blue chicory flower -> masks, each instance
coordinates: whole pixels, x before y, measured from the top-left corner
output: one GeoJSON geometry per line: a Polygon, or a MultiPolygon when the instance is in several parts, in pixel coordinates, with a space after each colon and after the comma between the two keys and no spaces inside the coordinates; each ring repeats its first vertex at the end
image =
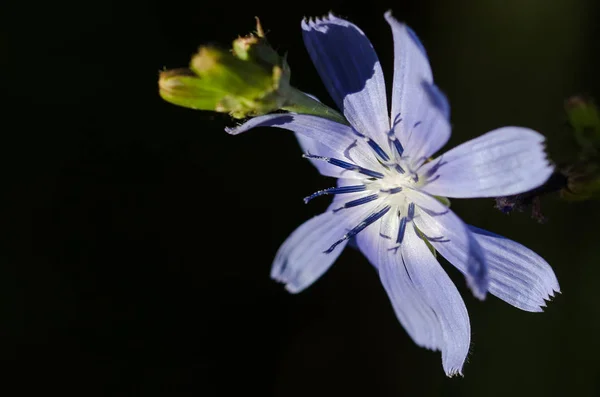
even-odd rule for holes
{"type": "Polygon", "coordinates": [[[326,212],[307,221],[294,231],[277,252],[271,275],[293,293],[303,291],[328,270],[351,239],[377,270],[399,320],[418,346],[441,351],[443,367],[448,376],[460,374],[470,346],[470,323],[465,305],[457,289],[437,261],[427,243],[464,274],[476,297],[483,299],[488,291],[508,303],[525,311],[538,312],[560,287],[548,263],[528,248],[498,235],[465,224],[435,196],[462,198],[507,196],[527,191],[542,185],[554,171],[544,155],[543,135],[523,127],[502,127],[462,144],[435,159],[429,160],[450,138],[449,103],[433,82],[431,69],[424,48],[412,30],[392,17],[388,11],[385,15],[393,33],[395,55],[391,111],[389,116],[382,69],[370,41],[356,25],[334,16],[302,22],[303,38],[311,58],[330,94],[351,125],[345,125],[314,116],[290,113],[274,114],[257,117],[236,128],[226,129],[231,134],[238,134],[255,127],[270,126],[293,130],[308,158],[323,175],[338,178],[337,186],[316,192],[304,200],[331,194],[334,200],[326,212]]]}

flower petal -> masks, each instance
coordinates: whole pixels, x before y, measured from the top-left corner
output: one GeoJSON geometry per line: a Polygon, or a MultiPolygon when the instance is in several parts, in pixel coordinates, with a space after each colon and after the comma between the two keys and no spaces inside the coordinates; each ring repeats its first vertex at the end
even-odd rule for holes
{"type": "MultiPolygon", "coordinates": [[[[300,133],[295,133],[295,135],[301,148],[304,153],[316,154],[322,156],[336,158],[339,154],[339,153],[322,144],[316,140],[300,133]]],[[[308,158],[308,159],[317,169],[321,175],[337,178],[343,178],[348,172],[348,171],[324,161],[308,158]]]]}
{"type": "Polygon", "coordinates": [[[330,14],[322,19],[302,21],[303,36],[305,45],[318,72],[329,93],[350,123],[360,132],[376,141],[381,146],[388,143],[386,134],[389,129],[389,120],[385,84],[379,60],[370,42],[363,32],[353,24],[330,14]]]}
{"type": "Polygon", "coordinates": [[[458,291],[451,280],[441,267],[426,245],[417,235],[413,227],[407,227],[405,238],[401,248],[404,264],[409,275],[417,290],[423,298],[435,313],[442,331],[442,361],[445,372],[449,376],[462,373],[462,368],[469,350],[470,342],[470,324],[467,309],[458,291]]]}
{"type": "Polygon", "coordinates": [[[490,283],[489,292],[508,303],[523,310],[533,312],[540,312],[545,305],[545,301],[553,297],[555,292],[560,292],[560,288],[554,272],[548,263],[533,251],[524,246],[506,238],[473,226],[469,226],[472,233],[484,251],[489,268],[490,283]]]}
{"type": "Polygon", "coordinates": [[[541,185],[549,178],[553,171],[553,167],[549,164],[544,151],[543,143],[545,139],[542,135],[530,129],[519,127],[505,127],[492,131],[458,146],[445,153],[438,159],[425,164],[419,172],[420,175],[425,175],[429,172],[434,174],[430,178],[430,182],[421,189],[433,195],[458,198],[489,197],[508,196],[531,190],[541,185]],[[441,161],[439,168],[435,171],[438,161],[441,161]]]}
{"type": "Polygon", "coordinates": [[[407,191],[407,196],[419,207],[419,211],[415,213],[414,223],[429,239],[429,243],[447,260],[465,274],[468,285],[476,297],[483,300],[489,288],[489,274],[487,260],[483,251],[465,223],[455,214],[436,199],[423,193],[407,191]]]}
{"type": "Polygon", "coordinates": [[[326,212],[307,221],[297,228],[286,240],[279,249],[272,266],[271,277],[276,280],[286,284],[286,288],[289,292],[298,293],[308,287],[329,269],[342,252],[348,241],[341,242],[329,253],[324,253],[351,229],[361,222],[364,218],[377,204],[373,202],[354,208],[348,208],[335,212],[331,210],[340,206],[340,200],[333,202],[326,212]]]}
{"type": "Polygon", "coordinates": [[[400,23],[387,12],[385,17],[392,30],[394,42],[394,75],[392,97],[392,120],[396,120],[395,132],[406,152],[416,161],[421,158],[427,158],[439,150],[449,139],[451,132],[451,127],[448,120],[450,108],[447,99],[433,83],[433,76],[425,50],[415,33],[406,24],[400,23]]]}
{"type": "Polygon", "coordinates": [[[411,280],[403,261],[400,253],[393,237],[397,235],[399,226],[399,219],[396,213],[391,213],[366,229],[356,237],[356,242],[359,249],[378,270],[381,281],[388,295],[397,317],[406,331],[417,345],[433,350],[440,350],[442,346],[442,333],[439,322],[436,317],[435,313],[423,298],[411,280]]]}
{"type": "Polygon", "coordinates": [[[460,373],[468,351],[470,342],[470,326],[466,307],[456,288],[423,242],[416,234],[412,226],[407,227],[404,240],[399,250],[394,237],[398,233],[399,223],[397,214],[391,213],[357,236],[358,247],[378,270],[381,279],[399,320],[412,339],[420,346],[441,351],[444,369],[449,376],[460,373]]]}
{"type": "MultiPolygon", "coordinates": [[[[309,143],[309,147],[316,149],[327,148],[326,153],[310,153],[328,157],[334,157],[330,154],[335,154],[335,158],[351,162],[362,167],[378,169],[380,166],[368,144],[357,136],[351,127],[326,119],[314,116],[289,113],[284,113],[260,116],[253,118],[241,125],[234,128],[226,128],[227,132],[233,135],[242,133],[256,127],[276,127],[290,130],[306,138],[316,141],[319,145],[314,145],[307,141],[300,144],[309,143]]],[[[325,168],[317,167],[327,176],[335,176],[339,174],[330,175],[326,172],[330,167],[325,168]]]]}
{"type": "MultiPolygon", "coordinates": [[[[297,133],[295,135],[301,148],[304,153],[318,154],[320,156],[331,157],[335,158],[338,154],[316,140],[305,135],[297,133]]],[[[307,158],[317,169],[321,175],[337,178],[345,177],[346,170],[323,161],[307,158]]],[[[319,102],[321,102],[318,98],[311,94],[304,92],[304,94],[319,102]]]]}

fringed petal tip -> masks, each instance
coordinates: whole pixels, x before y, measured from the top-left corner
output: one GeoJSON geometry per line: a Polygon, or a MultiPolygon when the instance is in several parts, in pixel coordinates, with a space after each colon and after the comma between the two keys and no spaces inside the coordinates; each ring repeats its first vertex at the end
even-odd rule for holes
{"type": "Polygon", "coordinates": [[[290,293],[291,294],[297,294],[299,293],[304,289],[299,287],[290,283],[286,283],[285,286],[286,291],[290,293]]]}
{"type": "Polygon", "coordinates": [[[283,285],[286,291],[292,294],[297,294],[303,291],[307,286],[300,283],[301,278],[301,274],[298,272],[295,274],[290,271],[293,270],[285,265],[281,266],[274,266],[272,267],[270,276],[272,280],[281,285],[283,285]]]}
{"type": "Polygon", "coordinates": [[[462,368],[451,368],[449,369],[444,369],[446,373],[447,377],[451,378],[456,377],[464,377],[462,370],[462,368]]]}
{"type": "Polygon", "coordinates": [[[551,302],[556,298],[556,294],[561,294],[561,291],[558,289],[550,291],[549,291],[545,297],[543,297],[543,301],[539,306],[539,310],[535,311],[538,312],[543,312],[546,307],[547,307],[547,303],[551,302]]]}
{"type": "Polygon", "coordinates": [[[406,30],[406,31],[410,37],[417,46],[422,53],[427,57],[427,53],[424,46],[420,40],[417,35],[406,23],[398,21],[392,14],[391,10],[389,10],[384,13],[384,17],[388,23],[388,24],[392,25],[396,25],[406,30]]]}
{"type": "Polygon", "coordinates": [[[283,125],[289,124],[298,119],[299,114],[292,112],[287,112],[285,113],[275,113],[254,117],[247,120],[232,127],[225,127],[225,132],[231,135],[237,135],[257,127],[280,127],[285,128],[283,125]]]}
{"type": "Polygon", "coordinates": [[[536,137],[537,141],[538,147],[543,156],[543,160],[545,160],[545,169],[554,172],[555,167],[553,162],[548,152],[547,147],[547,141],[545,136],[533,130],[526,129],[527,131],[536,137]]]}
{"type": "Polygon", "coordinates": [[[316,30],[326,34],[327,30],[327,26],[321,26],[322,23],[328,21],[329,16],[322,17],[304,17],[301,22],[301,29],[307,31],[312,30],[316,30]]]}
{"type": "Polygon", "coordinates": [[[364,34],[361,29],[356,26],[350,22],[336,16],[331,10],[328,14],[321,17],[304,17],[301,22],[301,26],[303,30],[310,30],[312,29],[320,31],[324,34],[327,30],[326,24],[333,24],[346,27],[351,26],[357,29],[360,33],[364,34]]]}
{"type": "Polygon", "coordinates": [[[231,127],[225,127],[225,129],[224,129],[226,133],[232,135],[236,135],[240,133],[237,131],[241,125],[237,125],[239,126],[231,127]]]}
{"type": "Polygon", "coordinates": [[[562,293],[559,285],[555,275],[552,273],[553,278],[549,276],[550,280],[546,282],[544,293],[540,295],[538,305],[537,307],[531,307],[528,311],[526,308],[520,307],[523,310],[531,312],[544,312],[545,308],[547,307],[547,303],[552,302],[557,296],[557,295],[562,293]]]}
{"type": "Polygon", "coordinates": [[[540,256],[526,247],[509,239],[473,226],[468,226],[473,235],[484,251],[489,274],[489,287],[487,291],[515,307],[528,312],[541,312],[546,305],[560,289],[556,276],[548,263],[540,256]]]}
{"type": "Polygon", "coordinates": [[[392,10],[390,9],[385,12],[384,15],[385,20],[390,24],[395,23],[401,26],[407,26],[402,22],[398,21],[392,14],[392,10]]]}

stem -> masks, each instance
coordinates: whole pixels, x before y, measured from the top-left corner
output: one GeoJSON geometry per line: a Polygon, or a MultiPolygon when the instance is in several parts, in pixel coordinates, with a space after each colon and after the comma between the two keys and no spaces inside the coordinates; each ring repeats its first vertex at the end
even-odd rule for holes
{"type": "Polygon", "coordinates": [[[281,109],[301,114],[307,114],[321,117],[343,124],[347,125],[349,124],[345,117],[331,108],[312,98],[300,91],[290,86],[287,93],[288,103],[281,109]]]}

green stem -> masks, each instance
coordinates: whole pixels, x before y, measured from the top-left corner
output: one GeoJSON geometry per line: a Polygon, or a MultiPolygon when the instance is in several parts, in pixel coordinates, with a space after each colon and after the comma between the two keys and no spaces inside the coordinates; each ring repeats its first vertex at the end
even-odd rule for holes
{"type": "Polygon", "coordinates": [[[345,117],[336,111],[296,89],[292,87],[290,87],[287,93],[288,103],[281,109],[301,114],[308,114],[326,118],[339,123],[348,125],[349,124],[345,117]]]}

